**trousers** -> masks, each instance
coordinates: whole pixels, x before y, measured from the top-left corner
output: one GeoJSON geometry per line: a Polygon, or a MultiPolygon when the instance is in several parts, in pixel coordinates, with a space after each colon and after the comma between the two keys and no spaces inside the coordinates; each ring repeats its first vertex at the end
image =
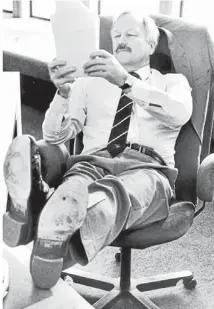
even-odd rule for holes
{"type": "MultiPolygon", "coordinates": [[[[67,172],[64,174],[63,181],[69,181],[71,190],[77,190],[78,195],[84,194],[83,186],[87,187],[88,197],[87,212],[83,223],[79,231],[82,244],[87,258],[87,262],[82,263],[81,257],[76,263],[85,264],[91,261],[97,254],[102,249],[113,242],[122,231],[132,229],[140,229],[147,225],[164,219],[168,216],[170,204],[170,200],[173,195],[173,189],[170,181],[163,171],[161,165],[152,158],[127,147],[123,152],[113,159],[105,149],[92,155],[75,155],[70,157],[67,162],[67,172]]],[[[75,245],[71,244],[73,250],[75,250],[75,245]]]]}

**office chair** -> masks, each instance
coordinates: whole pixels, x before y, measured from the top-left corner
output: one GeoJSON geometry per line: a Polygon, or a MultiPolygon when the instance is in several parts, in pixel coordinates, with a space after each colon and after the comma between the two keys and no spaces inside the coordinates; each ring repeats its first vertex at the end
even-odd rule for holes
{"type": "MultiPolygon", "coordinates": [[[[192,289],[196,286],[196,282],[191,271],[186,271],[156,276],[134,280],[131,280],[131,248],[142,250],[142,255],[144,249],[173,241],[181,237],[188,232],[193,222],[194,218],[200,211],[196,212],[197,198],[205,202],[212,200],[214,188],[214,154],[208,156],[211,138],[213,118],[213,81],[206,79],[202,86],[200,83],[201,91],[210,92],[210,99],[204,102],[202,113],[198,116],[201,124],[201,129],[204,133],[201,141],[191,120],[183,126],[176,143],[176,151],[175,158],[176,166],[179,170],[179,174],[175,186],[176,200],[172,201],[168,218],[159,222],[150,225],[139,230],[131,231],[123,231],[111,245],[122,248],[120,252],[116,254],[117,261],[120,261],[120,279],[118,280],[93,274],[86,273],[72,268],[62,272],[61,277],[71,276],[74,282],[80,284],[109,291],[93,305],[95,309],[114,308],[115,303],[122,299],[127,299],[130,308],[135,305],[139,308],[158,309],[158,307],[146,296],[142,292],[174,286],[181,280],[187,289],[192,289]]],[[[160,29],[160,38],[158,46],[154,54],[151,58],[151,66],[159,70],[163,73],[172,72],[178,72],[170,54],[169,43],[165,32],[163,26],[173,33],[176,27],[173,23],[175,19],[159,15],[153,16],[160,29]]],[[[51,160],[54,155],[53,151],[60,152],[64,146],[59,147],[51,145],[43,141],[38,142],[43,163],[43,167],[46,181],[53,176],[51,160]]],[[[110,41],[106,36],[111,26],[111,17],[101,17],[101,47],[107,50],[111,50],[110,41]]],[[[71,153],[80,153],[82,148],[81,133],[72,144],[70,148],[71,153]]],[[[193,80],[190,79],[190,84],[193,89],[193,102],[196,86],[193,80]]],[[[198,28],[193,26],[192,31],[192,35],[197,34],[198,28]]],[[[174,24],[179,23],[185,24],[186,22],[176,19],[174,24]]],[[[178,26],[179,32],[183,28],[178,26]]],[[[206,60],[202,58],[200,64],[206,60]]],[[[196,112],[199,107],[195,105],[196,112]]],[[[200,69],[194,68],[195,72],[200,69]]],[[[210,70],[214,69],[210,65],[210,70]]]]}

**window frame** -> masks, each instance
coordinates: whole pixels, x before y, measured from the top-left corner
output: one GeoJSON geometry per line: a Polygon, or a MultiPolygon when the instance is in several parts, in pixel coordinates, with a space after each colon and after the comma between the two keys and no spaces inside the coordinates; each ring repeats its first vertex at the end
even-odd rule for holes
{"type": "MultiPolygon", "coordinates": [[[[33,14],[33,1],[31,0],[30,3],[30,17],[33,18],[39,19],[42,20],[50,21],[50,18],[39,16],[33,14]]],[[[102,0],[97,0],[97,11],[98,15],[100,15],[101,3],[102,0]]]]}
{"type": "MultiPolygon", "coordinates": [[[[50,18],[36,15],[34,15],[33,10],[33,0],[29,0],[31,1],[24,1],[22,2],[22,6],[24,5],[29,6],[29,10],[28,17],[37,19],[41,20],[50,21],[50,18]]],[[[97,12],[99,16],[101,15],[102,17],[102,2],[107,0],[97,0],[97,12]]],[[[179,0],[180,2],[179,8],[178,17],[182,17],[183,14],[184,0],[179,0]]],[[[160,1],[159,6],[159,14],[164,14],[168,13],[169,16],[169,11],[167,8],[165,12],[164,11],[160,11],[161,6],[160,5],[161,2],[169,3],[171,1],[165,0],[158,0],[160,1]]],[[[14,14],[14,6],[12,11],[6,9],[2,9],[3,12],[10,13],[14,14]]],[[[16,17],[22,17],[21,8],[20,6],[20,11],[16,17]]],[[[174,3],[174,1],[170,10],[173,11],[172,6],[173,8],[174,3]]],[[[16,0],[16,6],[18,1],[17,2],[16,0]]],[[[94,0],[90,0],[92,1],[94,0]]],[[[129,0],[131,1],[133,0],[129,0]]]]}
{"type": "Polygon", "coordinates": [[[4,9],[2,4],[2,11],[8,13],[13,13],[13,0],[12,2],[12,10],[4,9]]]}
{"type": "Polygon", "coordinates": [[[30,1],[30,5],[29,10],[30,10],[29,15],[30,18],[33,18],[41,20],[50,21],[50,18],[46,18],[41,16],[33,15],[33,1],[30,1]]]}

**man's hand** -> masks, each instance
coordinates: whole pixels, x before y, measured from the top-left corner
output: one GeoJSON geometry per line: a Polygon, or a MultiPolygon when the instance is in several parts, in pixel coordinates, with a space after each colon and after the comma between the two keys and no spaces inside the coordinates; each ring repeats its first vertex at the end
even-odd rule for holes
{"type": "Polygon", "coordinates": [[[84,72],[89,76],[98,77],[102,77],[109,81],[111,83],[116,85],[120,87],[121,86],[123,85],[128,75],[128,73],[113,55],[104,50],[100,50],[96,52],[95,52],[90,55],[91,60],[84,64],[83,69],[84,67],[84,72]]]}
{"type": "Polygon", "coordinates": [[[48,67],[50,78],[51,80],[58,89],[61,96],[67,99],[69,95],[71,90],[71,86],[75,79],[73,75],[77,68],[69,66],[66,65],[66,61],[56,60],[51,61],[53,62],[48,63],[48,67]]]}

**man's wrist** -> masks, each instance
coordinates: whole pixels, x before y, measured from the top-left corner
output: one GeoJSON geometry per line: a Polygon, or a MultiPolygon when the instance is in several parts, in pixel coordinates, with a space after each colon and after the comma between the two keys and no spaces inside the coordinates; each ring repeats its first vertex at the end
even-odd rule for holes
{"type": "Polygon", "coordinates": [[[129,74],[128,72],[126,73],[125,73],[121,79],[120,84],[119,82],[118,87],[122,87],[124,85],[129,74]]]}
{"type": "Polygon", "coordinates": [[[130,91],[134,82],[134,81],[133,77],[129,74],[128,73],[123,83],[120,87],[121,89],[125,91],[126,90],[128,91],[129,88],[129,92],[130,91]]]}

